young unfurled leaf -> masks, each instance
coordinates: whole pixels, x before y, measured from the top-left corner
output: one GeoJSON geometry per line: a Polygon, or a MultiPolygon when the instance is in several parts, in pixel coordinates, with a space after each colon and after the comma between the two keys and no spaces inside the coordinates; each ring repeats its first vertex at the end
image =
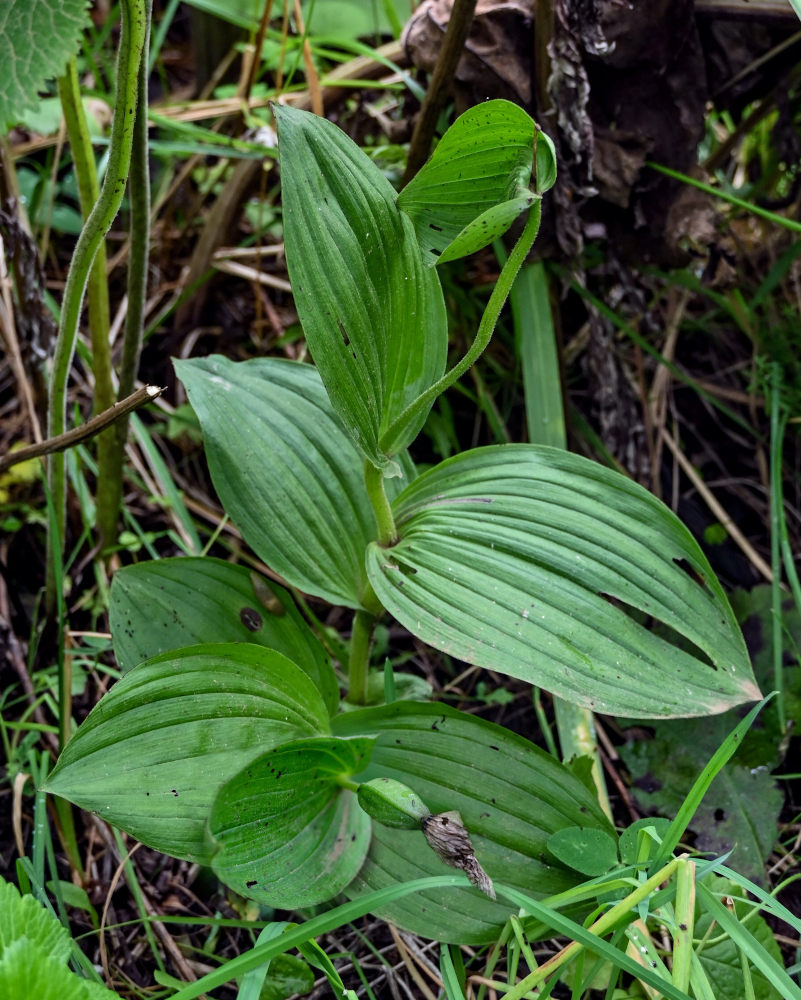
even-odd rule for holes
{"type": "Polygon", "coordinates": [[[502,234],[536,197],[529,189],[534,152],[535,123],[521,108],[505,100],[492,100],[471,108],[459,117],[443,136],[431,158],[398,196],[398,205],[412,220],[426,265],[430,267],[477,251],[502,234]]]}

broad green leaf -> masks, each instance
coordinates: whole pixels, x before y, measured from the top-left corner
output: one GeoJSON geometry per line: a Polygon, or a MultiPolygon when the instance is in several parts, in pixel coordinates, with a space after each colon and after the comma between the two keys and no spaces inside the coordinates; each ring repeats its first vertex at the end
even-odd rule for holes
{"type": "Polygon", "coordinates": [[[366,581],[363,550],[376,533],[375,517],[364,487],[362,458],[335,415],[314,367],[276,359],[259,359],[236,363],[219,356],[174,363],[203,428],[205,448],[214,485],[224,506],[255,553],[294,587],[336,604],[359,608],[366,581]]]}
{"type": "Polygon", "coordinates": [[[532,203],[534,195],[528,191],[534,153],[535,124],[525,111],[508,101],[494,100],[473,107],[458,118],[441,139],[432,157],[398,196],[398,205],[412,220],[426,265],[431,267],[440,261],[451,260],[482,248],[504,232],[525,207],[532,203]]]}
{"type": "Polygon", "coordinates": [[[332,402],[348,433],[368,460],[391,476],[397,474],[397,465],[389,460],[417,436],[427,413],[402,426],[386,442],[383,436],[407,406],[444,373],[447,345],[446,313],[438,276],[424,267],[412,223],[397,207],[395,191],[376,165],[335,125],[312,114],[276,104],[273,109],[278,127],[286,258],[296,306],[312,354],[332,402]]]}
{"type": "Polygon", "coordinates": [[[212,865],[219,878],[237,892],[264,904],[290,910],[320,904],[336,896],[357,874],[369,847],[371,823],[367,814],[358,805],[355,793],[341,787],[341,781],[365,767],[373,741],[365,738],[346,739],[318,738],[286,742],[250,763],[220,789],[211,812],[208,829],[217,846],[212,865]]]}
{"type": "Polygon", "coordinates": [[[368,574],[379,600],[414,635],[452,656],[532,682],[567,700],[599,712],[648,718],[705,715],[760,697],[741,634],[722,589],[697,543],[672,512],[639,485],[580,456],[543,446],[511,445],[476,449],[443,462],[410,484],[394,505],[400,541],[387,550],[373,544],[368,553],[368,574]],[[674,631],[666,638],[640,624],[646,615],[674,631]]]}
{"type": "Polygon", "coordinates": [[[26,111],[36,109],[39,102],[38,95],[47,81],[62,74],[69,59],[78,52],[81,34],[89,24],[87,0],[5,0],[0,6],[0,37],[3,41],[4,64],[0,79],[0,131],[24,118],[26,111]]]}
{"type": "Polygon", "coordinates": [[[68,743],[43,787],[46,791],[62,796],[124,829],[149,846],[180,858],[207,863],[211,855],[204,829],[219,787],[268,748],[298,737],[322,735],[328,731],[328,714],[319,692],[307,675],[280,653],[256,645],[222,643],[196,646],[155,657],[131,670],[103,697],[68,743]]]}
{"type": "MultiPolygon", "coordinates": [[[[365,781],[380,777],[390,777],[411,788],[434,813],[458,809],[469,832],[478,860],[492,880],[510,882],[538,898],[575,886],[579,877],[547,859],[547,839],[559,829],[578,825],[613,832],[594,796],[558,761],[524,739],[503,728],[440,704],[416,704],[403,702],[339,716],[333,721],[335,736],[378,735],[367,769],[356,780],[365,781]]],[[[446,942],[477,944],[494,941],[511,911],[503,902],[493,902],[474,888],[428,891],[408,896],[378,910],[377,915],[413,932],[446,942]]],[[[443,874],[449,870],[427,845],[421,832],[385,827],[375,822],[368,857],[356,880],[346,890],[350,897],[428,874],[443,874]]]]}
{"type": "Polygon", "coordinates": [[[109,615],[116,659],[121,670],[126,672],[139,663],[156,655],[192,645],[213,642],[243,642],[262,645],[282,653],[308,674],[320,691],[330,713],[335,712],[339,698],[336,677],[326,653],[302,617],[288,592],[245,568],[215,558],[184,557],[148,561],[121,569],[114,576],[111,589],[109,615]]]}

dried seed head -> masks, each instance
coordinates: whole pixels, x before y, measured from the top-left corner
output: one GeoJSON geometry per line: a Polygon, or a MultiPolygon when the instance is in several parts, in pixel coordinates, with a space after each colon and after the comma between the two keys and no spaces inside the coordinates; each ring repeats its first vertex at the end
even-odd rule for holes
{"type": "Polygon", "coordinates": [[[424,835],[429,845],[444,863],[464,871],[471,883],[492,899],[496,898],[492,882],[476,858],[470,837],[458,811],[450,811],[422,818],[421,824],[424,835]]]}

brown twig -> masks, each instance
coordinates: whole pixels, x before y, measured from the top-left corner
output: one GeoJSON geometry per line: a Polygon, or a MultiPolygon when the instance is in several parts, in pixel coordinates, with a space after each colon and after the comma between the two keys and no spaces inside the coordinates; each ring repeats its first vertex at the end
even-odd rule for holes
{"type": "Polygon", "coordinates": [[[443,42],[411,140],[407,164],[402,183],[404,187],[420,169],[427,159],[439,116],[448,94],[450,86],[470,30],[477,0],[454,0],[443,42]]]}
{"type": "Polygon", "coordinates": [[[129,396],[87,421],[81,426],[36,444],[30,445],[8,453],[0,459],[0,473],[23,461],[62,451],[96,435],[121,417],[126,416],[139,407],[156,399],[165,389],[148,385],[137,390],[129,396]]]}

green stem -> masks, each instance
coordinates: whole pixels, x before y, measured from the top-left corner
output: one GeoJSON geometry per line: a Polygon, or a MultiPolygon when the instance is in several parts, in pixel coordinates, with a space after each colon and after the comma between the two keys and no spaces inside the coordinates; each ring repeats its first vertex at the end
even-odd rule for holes
{"type": "Polygon", "coordinates": [[[350,644],[348,671],[348,688],[347,699],[351,704],[364,705],[368,704],[368,688],[369,656],[374,627],[378,617],[365,610],[360,610],[355,613],[350,644]]]}
{"type": "MultiPolygon", "coordinates": [[[[83,219],[87,220],[99,198],[100,190],[91,140],[81,98],[76,58],[69,60],[65,74],[58,81],[59,94],[78,185],[80,206],[83,219]]],[[[87,293],[89,324],[92,348],[92,362],[95,384],[94,407],[95,413],[110,409],[114,402],[109,339],[110,313],[106,266],[105,242],[100,241],[89,275],[87,293]]]]}
{"type": "Polygon", "coordinates": [[[393,422],[379,441],[379,447],[385,453],[391,455],[397,450],[394,445],[407,426],[428,410],[435,399],[457,381],[479,358],[489,343],[501,311],[516,277],[537,236],[541,219],[541,200],[538,196],[531,208],[523,231],[502,268],[483,315],[474,341],[465,356],[445,375],[408,405],[405,409],[393,422]]]}
{"type": "MultiPolygon", "coordinates": [[[[129,167],[137,100],[139,63],[142,56],[146,31],[146,0],[122,0],[122,27],[117,74],[117,88],[107,170],[99,197],[79,236],[67,277],[51,371],[48,410],[48,437],[57,437],[66,429],[66,406],[68,377],[74,353],[83,298],[94,258],[121,204],[129,167]]],[[[66,517],[66,466],[64,453],[56,453],[49,458],[48,477],[53,498],[55,530],[48,530],[47,580],[47,607],[50,614],[55,606],[55,594],[62,581],[56,577],[54,554],[57,543],[63,549],[64,532],[66,517]]]]}
{"type": "Polygon", "coordinates": [[[696,901],[695,882],[695,862],[683,858],[677,868],[676,898],[674,911],[676,926],[673,932],[674,937],[672,979],[673,985],[686,993],[689,987],[693,946],[695,905],[696,901]]]}
{"type": "MultiPolygon", "coordinates": [[[[147,58],[142,58],[139,65],[137,106],[129,174],[130,230],[127,294],[128,301],[123,338],[123,348],[119,382],[118,399],[122,400],[134,392],[142,345],[149,253],[150,229],[150,181],[148,159],[147,58]]],[[[127,416],[120,419],[109,434],[110,447],[99,452],[98,461],[97,521],[103,548],[108,549],[116,543],[119,511],[122,493],[122,472],[129,421],[127,416]]],[[[148,50],[152,0],[147,0],[144,52],[148,50]]]]}
{"type": "Polygon", "coordinates": [[[383,471],[379,469],[367,460],[364,465],[364,471],[366,490],[376,516],[378,531],[376,540],[380,546],[389,546],[397,540],[397,533],[391,506],[386,493],[383,471]]]}

